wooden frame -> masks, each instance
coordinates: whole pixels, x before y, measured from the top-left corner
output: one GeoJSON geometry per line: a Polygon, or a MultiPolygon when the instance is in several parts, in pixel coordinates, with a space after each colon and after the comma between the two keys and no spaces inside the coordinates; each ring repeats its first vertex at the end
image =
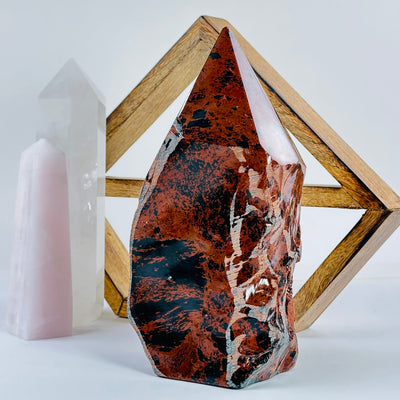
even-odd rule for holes
{"type": "MultiPolygon", "coordinates": [[[[138,85],[107,118],[106,170],[110,168],[136,141],[177,97],[198,75],[219,33],[227,25],[233,31],[271,101],[283,124],[311,153],[342,186],[304,186],[302,206],[365,209],[364,215],[319,267],[295,296],[296,329],[300,331],[309,327],[322,313],[400,224],[400,199],[381,178],[377,176],[337,134],[256,51],[228,22],[222,19],[205,16],[199,18],[138,85]]],[[[105,284],[105,297],[115,313],[123,317],[127,316],[126,304],[129,291],[129,255],[108,221],[106,221],[105,258],[106,279],[105,284]]],[[[138,197],[143,180],[126,178],[106,177],[106,195],[117,197],[138,197]]]]}

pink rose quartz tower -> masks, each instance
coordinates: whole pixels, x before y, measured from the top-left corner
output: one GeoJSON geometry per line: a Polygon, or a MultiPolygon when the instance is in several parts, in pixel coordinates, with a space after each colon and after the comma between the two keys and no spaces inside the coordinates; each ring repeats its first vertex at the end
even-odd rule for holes
{"type": "Polygon", "coordinates": [[[7,325],[9,332],[25,339],[42,339],[72,335],[72,298],[69,229],[67,174],[64,154],[45,139],[41,139],[22,153],[18,183],[15,236],[10,279],[7,325]]]}

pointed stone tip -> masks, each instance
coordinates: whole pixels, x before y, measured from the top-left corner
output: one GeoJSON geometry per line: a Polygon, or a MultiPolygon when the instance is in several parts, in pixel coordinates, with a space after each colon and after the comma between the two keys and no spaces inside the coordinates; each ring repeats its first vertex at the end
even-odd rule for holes
{"type": "Polygon", "coordinates": [[[229,41],[231,44],[232,46],[232,38],[233,34],[231,30],[228,26],[224,26],[226,27],[223,27],[219,34],[219,35],[217,38],[216,43],[218,42],[225,41],[229,41]]]}
{"type": "Polygon", "coordinates": [[[81,69],[77,63],[73,58],[69,58],[62,66],[40,93],[38,97],[41,99],[56,97],[61,94],[62,90],[61,91],[62,86],[66,86],[70,85],[72,81],[81,80],[85,79],[83,73],[81,69]]]}
{"type": "Polygon", "coordinates": [[[225,26],[220,32],[216,40],[210,53],[208,58],[212,60],[217,60],[221,58],[221,55],[218,50],[219,49],[221,48],[226,50],[227,49],[233,51],[233,46],[232,37],[234,37],[231,31],[228,26],[225,26]]]}
{"type": "Polygon", "coordinates": [[[226,27],[223,27],[220,33],[220,35],[226,35],[230,33],[231,32],[229,27],[228,26],[224,26],[226,27]]]}
{"type": "Polygon", "coordinates": [[[71,57],[65,62],[64,67],[69,66],[69,67],[73,67],[80,71],[81,72],[82,72],[78,64],[74,58],[72,57],[71,57]]]}
{"type": "Polygon", "coordinates": [[[234,34],[228,27],[224,27],[219,35],[229,37],[229,41],[234,53],[245,89],[247,100],[248,100],[261,145],[264,147],[267,152],[276,160],[281,163],[300,163],[304,171],[305,169],[304,163],[301,157],[277,115],[256,74],[234,34]]]}
{"type": "Polygon", "coordinates": [[[39,94],[38,98],[40,100],[56,98],[62,98],[69,97],[70,91],[72,87],[76,87],[80,88],[85,87],[92,91],[101,103],[105,104],[105,98],[101,92],[81,68],[75,59],[71,57],[67,60],[56,74],[39,94]]]}
{"type": "Polygon", "coordinates": [[[49,160],[53,160],[53,162],[60,163],[65,163],[65,153],[57,147],[48,139],[43,138],[38,140],[31,145],[27,148],[21,153],[21,162],[22,168],[30,170],[33,169],[37,170],[44,168],[49,160]]]}
{"type": "Polygon", "coordinates": [[[301,158],[280,121],[254,70],[229,26],[224,26],[221,31],[194,85],[188,101],[183,108],[178,119],[184,121],[182,126],[186,136],[195,135],[198,140],[212,140],[239,143],[245,147],[259,143],[272,159],[281,164],[291,164],[302,163],[301,158]],[[215,120],[214,115],[220,115],[215,120]],[[225,124],[220,123],[224,120],[225,124]]]}
{"type": "Polygon", "coordinates": [[[54,145],[49,139],[45,138],[40,138],[30,146],[30,149],[37,149],[43,152],[60,154],[64,154],[64,152],[54,145]]]}

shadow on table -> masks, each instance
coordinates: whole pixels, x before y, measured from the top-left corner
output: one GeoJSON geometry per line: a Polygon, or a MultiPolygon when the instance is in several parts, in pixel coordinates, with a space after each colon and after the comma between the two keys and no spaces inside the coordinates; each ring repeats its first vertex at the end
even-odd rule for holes
{"type": "Polygon", "coordinates": [[[276,376],[270,380],[249,386],[246,390],[261,390],[285,388],[292,388],[303,389],[308,387],[314,390],[329,387],[333,384],[339,389],[345,389],[350,386],[358,386],[362,388],[365,383],[378,380],[386,372],[381,367],[387,363],[388,354],[377,349],[371,349],[371,340],[363,341],[364,340],[352,341],[350,337],[351,333],[346,337],[338,339],[334,336],[330,336],[328,332],[315,330],[311,328],[298,334],[299,342],[299,357],[296,365],[293,370],[276,376]]]}
{"type": "Polygon", "coordinates": [[[132,369],[145,374],[154,375],[149,361],[146,356],[138,336],[127,319],[118,317],[113,314],[111,310],[105,309],[100,319],[88,326],[81,328],[75,328],[72,339],[75,341],[74,350],[84,353],[89,353],[93,357],[99,358],[122,368],[132,369]]]}

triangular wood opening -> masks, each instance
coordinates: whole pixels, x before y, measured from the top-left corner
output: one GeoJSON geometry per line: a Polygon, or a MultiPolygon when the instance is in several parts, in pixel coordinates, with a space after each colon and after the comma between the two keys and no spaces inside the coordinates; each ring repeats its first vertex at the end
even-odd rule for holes
{"type": "MultiPolygon", "coordinates": [[[[220,31],[227,25],[233,31],[271,101],[283,124],[328,171],[342,186],[304,186],[302,206],[365,209],[364,215],[319,267],[295,296],[296,327],[298,331],[308,328],[323,312],[400,224],[400,198],[336,133],[226,20],[205,16],[199,18],[136,87],[109,116],[107,122],[106,169],[110,168],[135,142],[198,75],[220,31]]],[[[106,277],[105,286],[105,298],[118,316],[127,317],[126,303],[129,292],[129,255],[108,221],[106,221],[105,258],[106,277]]],[[[138,197],[142,183],[141,179],[106,177],[106,195],[113,197],[138,197]]]]}

